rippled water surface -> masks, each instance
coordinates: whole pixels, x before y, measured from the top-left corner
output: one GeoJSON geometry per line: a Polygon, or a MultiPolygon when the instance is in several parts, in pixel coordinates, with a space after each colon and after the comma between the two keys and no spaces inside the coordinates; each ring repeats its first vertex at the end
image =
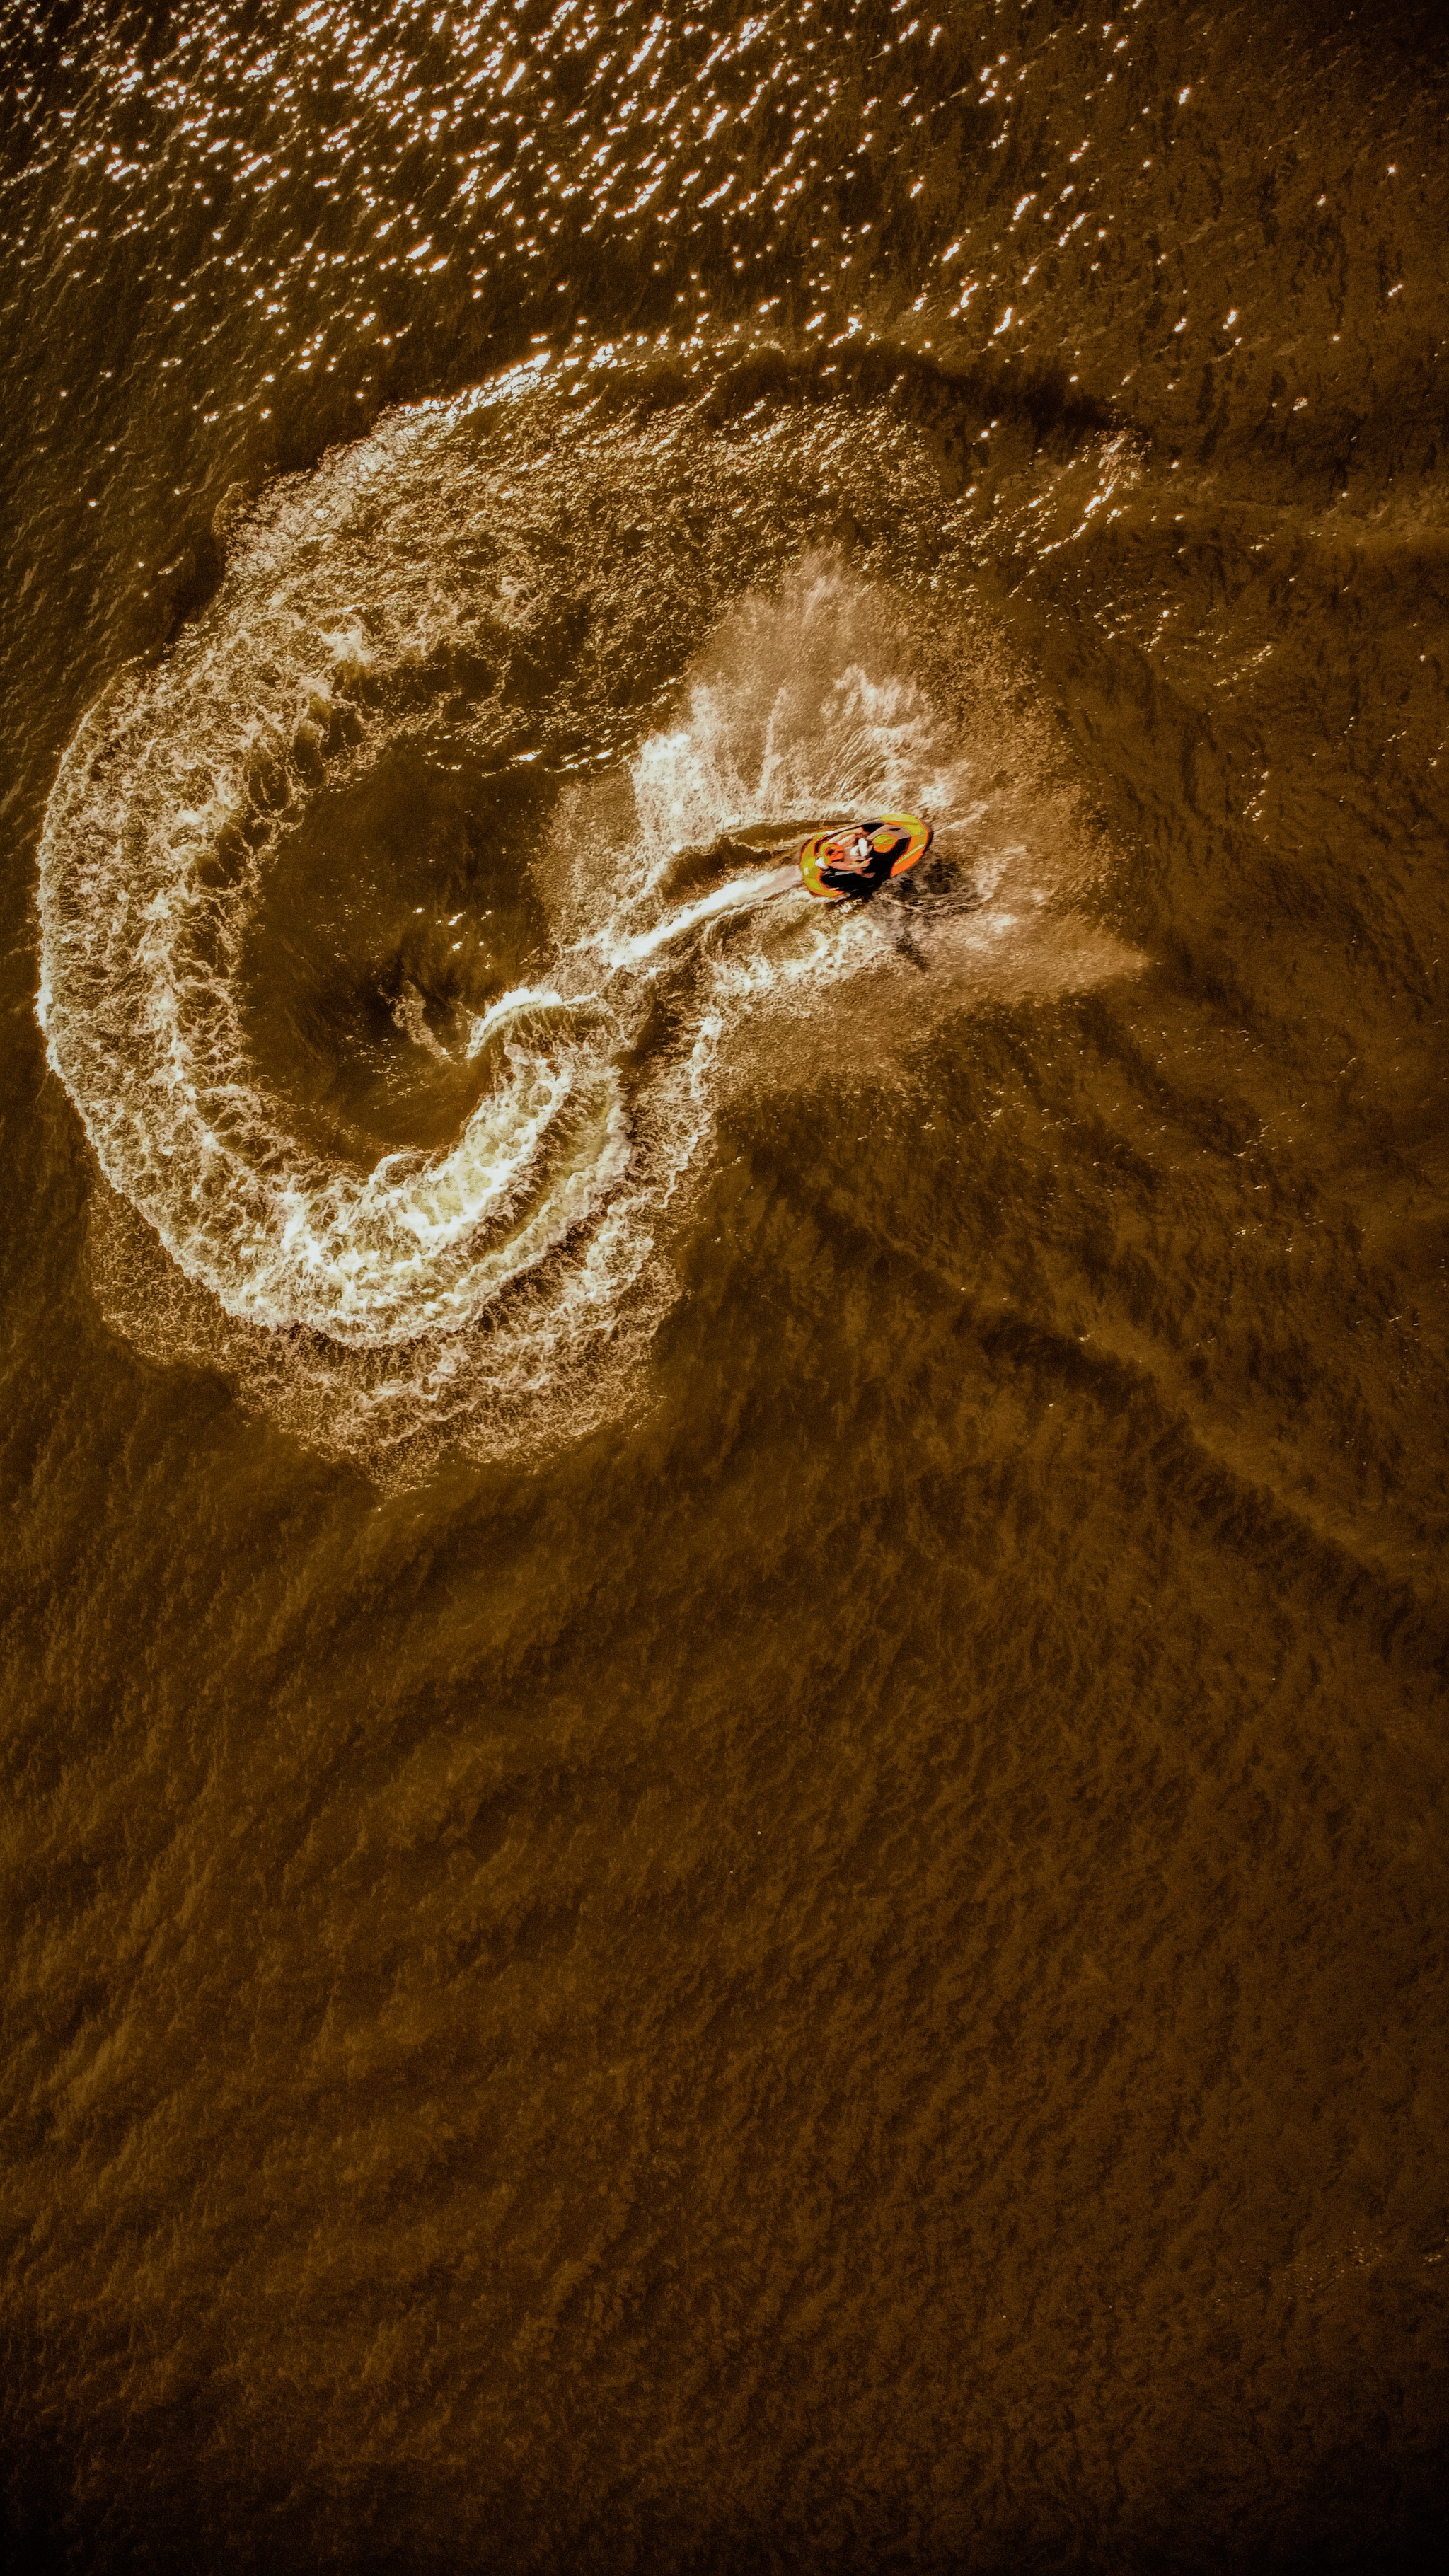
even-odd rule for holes
{"type": "Polygon", "coordinates": [[[7,2511],[27,2563],[81,2568],[1187,2570],[1415,2568],[1443,2537],[1445,1400],[1446,62],[1436,11],[902,6],[134,9],[14,5],[0,26],[6,915],[4,2401],[7,2511]],[[807,831],[901,809],[935,830],[909,899],[817,905],[793,866],[807,831]]]}

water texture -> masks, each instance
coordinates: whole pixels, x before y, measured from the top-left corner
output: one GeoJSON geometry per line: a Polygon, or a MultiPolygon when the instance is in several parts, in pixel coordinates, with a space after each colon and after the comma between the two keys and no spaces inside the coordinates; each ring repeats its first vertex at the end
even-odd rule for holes
{"type": "Polygon", "coordinates": [[[1104,22],[1046,4],[761,9],[16,6],[0,24],[3,437],[4,1228],[4,2496],[19,2563],[80,2569],[1123,2571],[1416,2569],[1445,2541],[1444,1829],[1446,644],[1446,52],[1436,11],[1137,5],[1104,22]],[[812,902],[793,854],[824,823],[906,809],[935,831],[917,878],[863,908],[812,902]]]}

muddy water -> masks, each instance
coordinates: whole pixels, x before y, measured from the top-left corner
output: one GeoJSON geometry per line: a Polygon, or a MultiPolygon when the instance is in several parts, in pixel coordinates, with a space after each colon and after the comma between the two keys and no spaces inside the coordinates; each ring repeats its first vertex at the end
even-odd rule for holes
{"type": "Polygon", "coordinates": [[[5,2152],[2,2161],[8,2513],[33,2561],[102,2568],[1407,2568],[1432,2544],[1445,2428],[1443,2159],[1445,581],[1443,37],[1431,12],[15,7],[2,30],[5,345],[5,2152]],[[916,901],[833,909],[793,878],[807,830],[868,811],[927,814],[916,901]]]}

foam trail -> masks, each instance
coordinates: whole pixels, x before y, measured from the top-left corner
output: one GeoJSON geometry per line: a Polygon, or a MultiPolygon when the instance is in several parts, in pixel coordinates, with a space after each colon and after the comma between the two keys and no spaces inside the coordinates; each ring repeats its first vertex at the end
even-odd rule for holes
{"type": "MultiPolygon", "coordinates": [[[[642,490],[703,492],[729,530],[776,469],[774,449],[731,459],[690,416],[595,431],[512,396],[422,408],[278,492],[253,522],[212,608],[156,671],[125,677],[77,730],[51,798],[41,852],[42,1016],[50,1061],[74,1100],[107,1181],[145,1226],[112,1231],[107,1294],[139,1338],[147,1301],[123,1282],[157,1240],[186,1290],[146,1292],[173,1317],[167,1342],[231,1367],[256,1398],[347,1455],[504,1447],[595,1418],[595,1394],[646,1342],[670,1294],[660,1242],[678,1224],[745,1021],[783,1003],[793,1012],[899,961],[866,908],[775,901],[799,886],[792,846],[805,830],[873,808],[923,811],[1015,886],[1035,863],[1009,853],[981,784],[984,749],[999,760],[1000,721],[977,748],[943,714],[887,590],[805,554],[758,593],[720,603],[701,647],[699,576],[663,549],[639,563],[637,601],[617,588],[626,551],[599,542],[608,512],[636,528],[642,490]],[[578,742],[608,737],[621,647],[647,605],[648,622],[697,639],[670,718],[572,781],[578,742]],[[601,643],[545,681],[551,625],[584,596],[601,643]],[[436,791],[458,855],[430,903],[424,806],[436,791]],[[509,818],[527,810],[518,858],[507,857],[509,818]],[[533,694],[516,700],[498,676],[516,669],[533,694]],[[560,742],[549,788],[539,745],[560,742]]],[[[789,495],[767,510],[756,546],[789,540],[789,495]]],[[[956,965],[989,945],[986,916],[956,940],[956,965]]],[[[1022,948],[1003,902],[990,935],[1015,956],[1022,948]]],[[[915,467],[899,451],[892,514],[915,467]]],[[[837,472],[843,425],[826,422],[837,472]]]]}
{"type": "Polygon", "coordinates": [[[797,865],[770,871],[766,877],[731,880],[712,894],[670,915],[650,931],[618,939],[606,933],[600,941],[600,953],[614,971],[641,966],[664,949],[728,914],[745,912],[779,896],[801,891],[801,879],[797,865]]]}
{"type": "Polygon", "coordinates": [[[506,994],[473,1021],[466,1050],[469,1059],[476,1057],[492,1037],[521,1017],[571,1007],[562,994],[551,989],[526,987],[506,994]]]}

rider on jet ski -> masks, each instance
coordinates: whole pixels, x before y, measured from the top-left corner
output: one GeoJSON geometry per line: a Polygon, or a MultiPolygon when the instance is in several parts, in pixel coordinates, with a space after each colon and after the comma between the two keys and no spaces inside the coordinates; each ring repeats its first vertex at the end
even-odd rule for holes
{"type": "Polygon", "coordinates": [[[868,900],[890,877],[896,862],[910,847],[911,835],[893,819],[884,819],[842,831],[820,847],[816,863],[820,884],[837,894],[858,900],[868,900]]]}

